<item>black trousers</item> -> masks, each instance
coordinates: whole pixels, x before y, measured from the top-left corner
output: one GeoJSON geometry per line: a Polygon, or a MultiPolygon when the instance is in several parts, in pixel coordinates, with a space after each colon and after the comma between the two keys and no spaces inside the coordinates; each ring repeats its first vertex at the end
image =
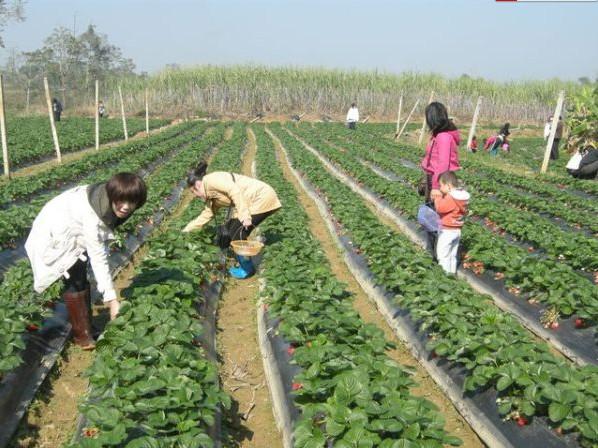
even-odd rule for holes
{"type": "Polygon", "coordinates": [[[261,214],[251,215],[252,225],[247,228],[244,228],[241,222],[236,218],[228,220],[225,224],[229,231],[232,240],[246,240],[247,238],[256,227],[269,216],[276,212],[279,209],[275,209],[261,214]]]}
{"type": "Polygon", "coordinates": [[[89,287],[89,283],[87,279],[87,261],[76,260],[78,261],[68,270],[69,278],[64,278],[64,292],[76,292],[85,291],[89,287]]]}
{"type": "Polygon", "coordinates": [[[560,141],[560,139],[556,138],[555,138],[551,149],[550,158],[551,160],[555,160],[558,159],[559,156],[558,149],[560,141]]]}
{"type": "Polygon", "coordinates": [[[356,122],[348,122],[348,128],[354,130],[356,129],[356,122]]]}

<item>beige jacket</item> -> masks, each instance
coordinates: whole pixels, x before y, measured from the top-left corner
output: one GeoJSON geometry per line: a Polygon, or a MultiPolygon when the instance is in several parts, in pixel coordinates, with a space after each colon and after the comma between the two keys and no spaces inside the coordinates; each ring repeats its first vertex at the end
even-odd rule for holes
{"type": "Polygon", "coordinates": [[[213,172],[203,177],[203,183],[206,194],[206,206],[200,215],[184,228],[184,232],[200,229],[211,220],[217,210],[223,207],[235,206],[231,217],[241,220],[250,219],[251,215],[255,215],[278,209],[281,204],[274,189],[267,184],[254,178],[234,173],[234,180],[230,172],[213,172]]]}

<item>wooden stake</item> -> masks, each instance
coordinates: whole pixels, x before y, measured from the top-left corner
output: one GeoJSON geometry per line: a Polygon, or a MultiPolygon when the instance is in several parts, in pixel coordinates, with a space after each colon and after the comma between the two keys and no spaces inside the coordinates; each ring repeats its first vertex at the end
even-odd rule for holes
{"type": "Polygon", "coordinates": [[[479,112],[482,100],[482,96],[479,96],[477,102],[473,117],[471,126],[468,137],[466,149],[469,150],[474,136],[479,114],[479,112]]]}
{"type": "Polygon", "coordinates": [[[0,73],[0,128],[2,149],[4,170],[4,176],[10,179],[10,163],[8,153],[5,119],[4,92],[3,79],[3,74],[0,73]]]}
{"type": "MultiPolygon", "coordinates": [[[[418,142],[418,144],[421,144],[423,139],[423,137],[425,130],[426,124],[425,115],[423,121],[423,122],[419,137],[418,142]]],[[[429,100],[427,104],[428,105],[433,101],[434,93],[434,91],[432,91],[430,95],[429,100]]]]}
{"type": "Polygon", "coordinates": [[[99,116],[99,81],[95,79],[95,147],[97,151],[99,148],[99,144],[100,140],[99,135],[100,126],[99,121],[100,117],[99,116]]]}
{"type": "Polygon", "coordinates": [[[395,139],[397,139],[399,134],[400,128],[400,122],[401,112],[403,100],[403,96],[401,93],[399,104],[397,117],[397,121],[395,135],[395,139]]]}
{"type": "Polygon", "coordinates": [[[418,105],[420,100],[418,99],[411,110],[408,116],[401,129],[396,138],[398,140],[402,134],[408,123],[411,117],[418,105]]]}
{"type": "Polygon", "coordinates": [[[121,108],[121,112],[123,128],[125,142],[126,141],[128,140],[128,133],[127,129],[125,113],[124,109],[124,105],[121,86],[119,84],[118,89],[119,95],[121,108]]]}
{"type": "Polygon", "coordinates": [[[368,122],[370,118],[369,114],[362,122],[362,124],[364,124],[368,122]]]}
{"type": "Polygon", "coordinates": [[[146,135],[149,136],[149,108],[148,95],[148,91],[146,87],[145,92],[145,117],[146,131],[146,135]]]}
{"type": "Polygon", "coordinates": [[[258,116],[256,117],[249,122],[252,123],[253,123],[257,121],[263,117],[260,116],[258,116]]]}
{"type": "Polygon", "coordinates": [[[61,158],[61,154],[58,137],[56,129],[52,107],[52,103],[48,84],[47,77],[44,77],[44,86],[47,103],[52,134],[53,140],[58,162],[61,163],[62,159],[61,158]]]}
{"type": "Polygon", "coordinates": [[[541,173],[546,173],[548,167],[549,159],[551,151],[554,141],[559,121],[559,117],[561,116],[564,100],[565,95],[565,91],[561,91],[558,98],[557,103],[553,117],[552,116],[551,128],[545,152],[543,162],[541,168],[541,173]]]}

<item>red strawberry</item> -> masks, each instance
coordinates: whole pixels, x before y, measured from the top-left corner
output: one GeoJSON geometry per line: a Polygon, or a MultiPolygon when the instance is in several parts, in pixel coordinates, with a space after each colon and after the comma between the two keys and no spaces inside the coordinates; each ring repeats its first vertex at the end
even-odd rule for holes
{"type": "Polygon", "coordinates": [[[39,327],[36,325],[34,324],[28,324],[26,328],[29,332],[39,331],[39,327]]]}
{"type": "Polygon", "coordinates": [[[293,382],[292,385],[292,390],[295,391],[299,390],[303,388],[303,385],[300,383],[293,382]]]}
{"type": "Polygon", "coordinates": [[[550,328],[555,330],[559,328],[559,323],[557,321],[550,323],[550,328]]]}
{"type": "Polygon", "coordinates": [[[521,427],[522,427],[528,424],[528,420],[525,417],[521,416],[516,419],[516,421],[517,425],[521,427]]]}
{"type": "Polygon", "coordinates": [[[581,318],[576,318],[575,321],[575,328],[579,328],[577,329],[583,328],[585,327],[585,323],[583,319],[581,318]]]}
{"type": "Polygon", "coordinates": [[[287,352],[289,356],[292,356],[293,355],[295,351],[295,347],[291,346],[287,348],[287,352]]]}

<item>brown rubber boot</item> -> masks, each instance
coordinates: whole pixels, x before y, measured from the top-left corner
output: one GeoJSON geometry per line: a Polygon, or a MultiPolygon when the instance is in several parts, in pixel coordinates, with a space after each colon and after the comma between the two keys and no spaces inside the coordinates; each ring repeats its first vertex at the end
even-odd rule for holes
{"type": "Polygon", "coordinates": [[[91,350],[95,348],[95,342],[92,337],[90,315],[88,311],[88,291],[81,291],[77,292],[67,292],[63,294],[63,298],[68,311],[69,317],[73,332],[74,342],[84,350],[91,350]]]}

